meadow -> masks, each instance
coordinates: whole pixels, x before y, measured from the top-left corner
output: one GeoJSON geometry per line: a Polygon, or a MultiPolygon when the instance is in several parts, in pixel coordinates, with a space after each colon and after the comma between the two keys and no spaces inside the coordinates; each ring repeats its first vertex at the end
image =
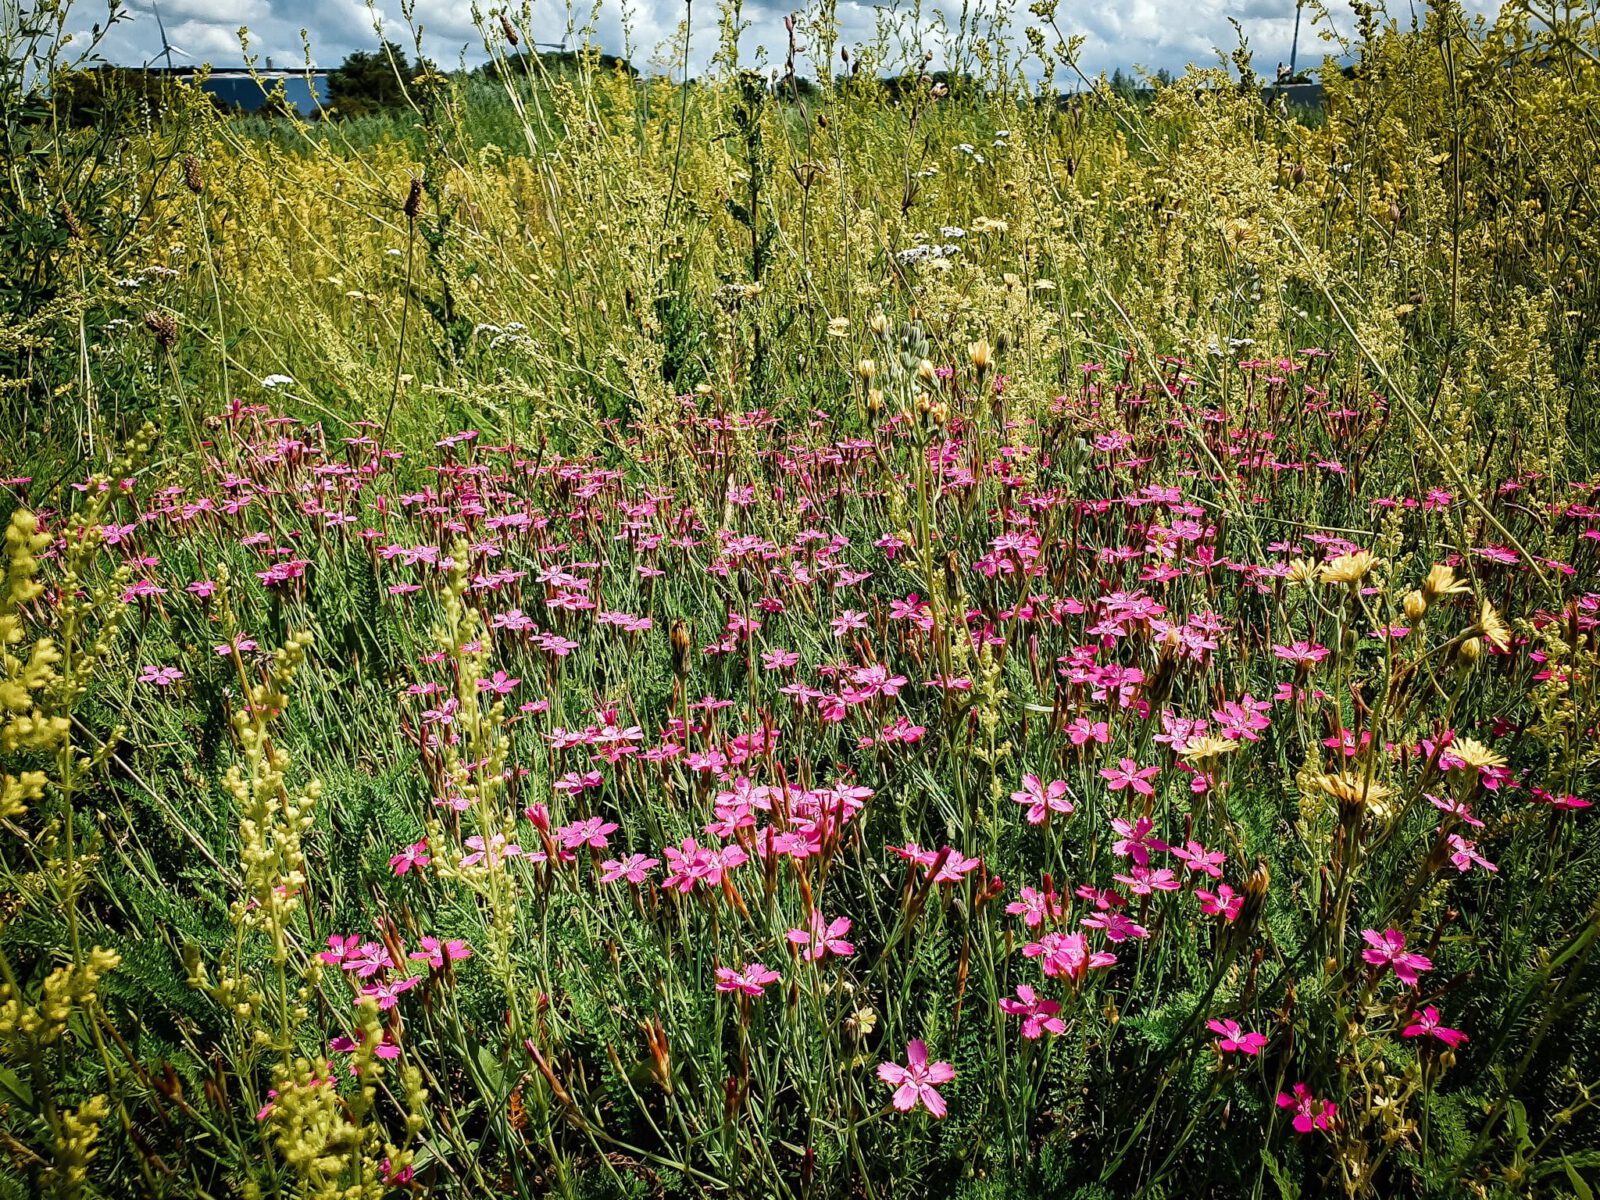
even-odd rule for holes
{"type": "Polygon", "coordinates": [[[1082,73],[1068,12],[974,9],[943,33],[920,8],[883,13],[875,44],[842,44],[827,1],[769,32],[770,62],[741,57],[739,6],[684,14],[721,31],[718,54],[685,85],[685,31],[641,74],[587,51],[550,62],[528,51],[547,19],[524,9],[481,15],[489,72],[405,67],[400,107],[350,118],[224,115],[194,92],[69,104],[87,16],[50,0],[0,31],[0,1197],[1226,1197],[1578,1197],[1600,1187],[1600,832],[1600,576],[1600,42],[1593,5],[1512,2],[1490,23],[1439,0],[1412,14],[1307,8],[1308,29],[1331,30],[1319,109],[1292,110],[1264,84],[1247,47],[1134,94],[1082,73]]]}

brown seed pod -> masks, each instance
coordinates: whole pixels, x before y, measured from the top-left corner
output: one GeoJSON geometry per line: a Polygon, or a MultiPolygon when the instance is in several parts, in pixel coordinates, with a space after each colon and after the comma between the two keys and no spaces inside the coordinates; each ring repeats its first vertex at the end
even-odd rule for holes
{"type": "Polygon", "coordinates": [[[410,182],[407,196],[402,209],[407,218],[414,221],[420,213],[423,195],[423,186],[420,179],[414,178],[410,182]]]}
{"type": "Polygon", "coordinates": [[[165,350],[170,350],[177,342],[177,323],[175,317],[161,310],[151,309],[144,314],[143,321],[147,329],[151,331],[160,347],[165,350]]]}
{"type": "Polygon", "coordinates": [[[204,178],[200,160],[193,153],[184,155],[182,165],[185,184],[194,195],[200,195],[204,189],[204,178]]]}
{"type": "Polygon", "coordinates": [[[514,28],[506,15],[502,12],[500,19],[503,31],[507,40],[512,47],[517,47],[519,43],[519,38],[514,28]]]}

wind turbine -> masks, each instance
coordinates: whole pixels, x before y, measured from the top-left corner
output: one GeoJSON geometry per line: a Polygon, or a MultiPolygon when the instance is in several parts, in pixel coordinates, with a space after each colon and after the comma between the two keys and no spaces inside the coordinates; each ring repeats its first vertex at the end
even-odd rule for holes
{"type": "Polygon", "coordinates": [[[151,0],[154,14],[156,19],[162,42],[162,51],[166,61],[166,65],[169,72],[174,70],[172,59],[172,55],[175,50],[180,55],[186,58],[190,57],[185,51],[171,45],[168,41],[159,7],[155,0],[151,0]]]}

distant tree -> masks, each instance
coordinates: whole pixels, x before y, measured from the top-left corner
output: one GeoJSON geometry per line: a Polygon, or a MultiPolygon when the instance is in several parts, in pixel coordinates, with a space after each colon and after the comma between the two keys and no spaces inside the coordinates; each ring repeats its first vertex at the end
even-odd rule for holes
{"type": "Polygon", "coordinates": [[[510,51],[503,61],[491,59],[482,64],[477,70],[485,78],[519,77],[533,72],[536,64],[551,75],[578,71],[581,57],[591,54],[596,67],[603,71],[620,72],[629,76],[638,76],[638,70],[626,59],[618,55],[603,52],[580,50],[558,50],[533,53],[510,51]]]}
{"type": "Polygon", "coordinates": [[[339,67],[329,72],[327,83],[330,103],[340,117],[353,118],[400,108],[405,102],[401,79],[407,80],[428,63],[422,62],[414,69],[404,49],[396,43],[386,41],[382,50],[374,52],[360,50],[352,52],[339,67]]]}
{"type": "Polygon", "coordinates": [[[1174,81],[1174,77],[1171,71],[1166,68],[1160,68],[1156,75],[1156,79],[1159,84],[1163,86],[1170,86],[1174,81]]]}

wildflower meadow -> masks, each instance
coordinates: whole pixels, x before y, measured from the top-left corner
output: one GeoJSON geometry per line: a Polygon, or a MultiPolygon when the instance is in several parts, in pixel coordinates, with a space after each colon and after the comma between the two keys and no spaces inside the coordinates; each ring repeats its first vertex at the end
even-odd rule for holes
{"type": "Polygon", "coordinates": [[[187,84],[154,95],[85,83],[117,7],[39,0],[0,22],[0,1197],[1149,1197],[1578,1197],[1600,1188],[1600,273],[1600,42],[1593,0],[1512,0],[1490,19],[1443,0],[1401,9],[1305,6],[1321,97],[1292,104],[1241,42],[1179,77],[1119,88],[1085,72],[1066,7],[883,8],[875,42],[842,41],[832,0],[744,37],[752,14],[685,4],[676,40],[603,58],[587,11],[483,9],[481,67],[427,61],[420,41],[383,50],[397,103],[371,112],[230,114],[187,84]],[[689,70],[692,40],[715,28],[715,55],[689,70]]]}

